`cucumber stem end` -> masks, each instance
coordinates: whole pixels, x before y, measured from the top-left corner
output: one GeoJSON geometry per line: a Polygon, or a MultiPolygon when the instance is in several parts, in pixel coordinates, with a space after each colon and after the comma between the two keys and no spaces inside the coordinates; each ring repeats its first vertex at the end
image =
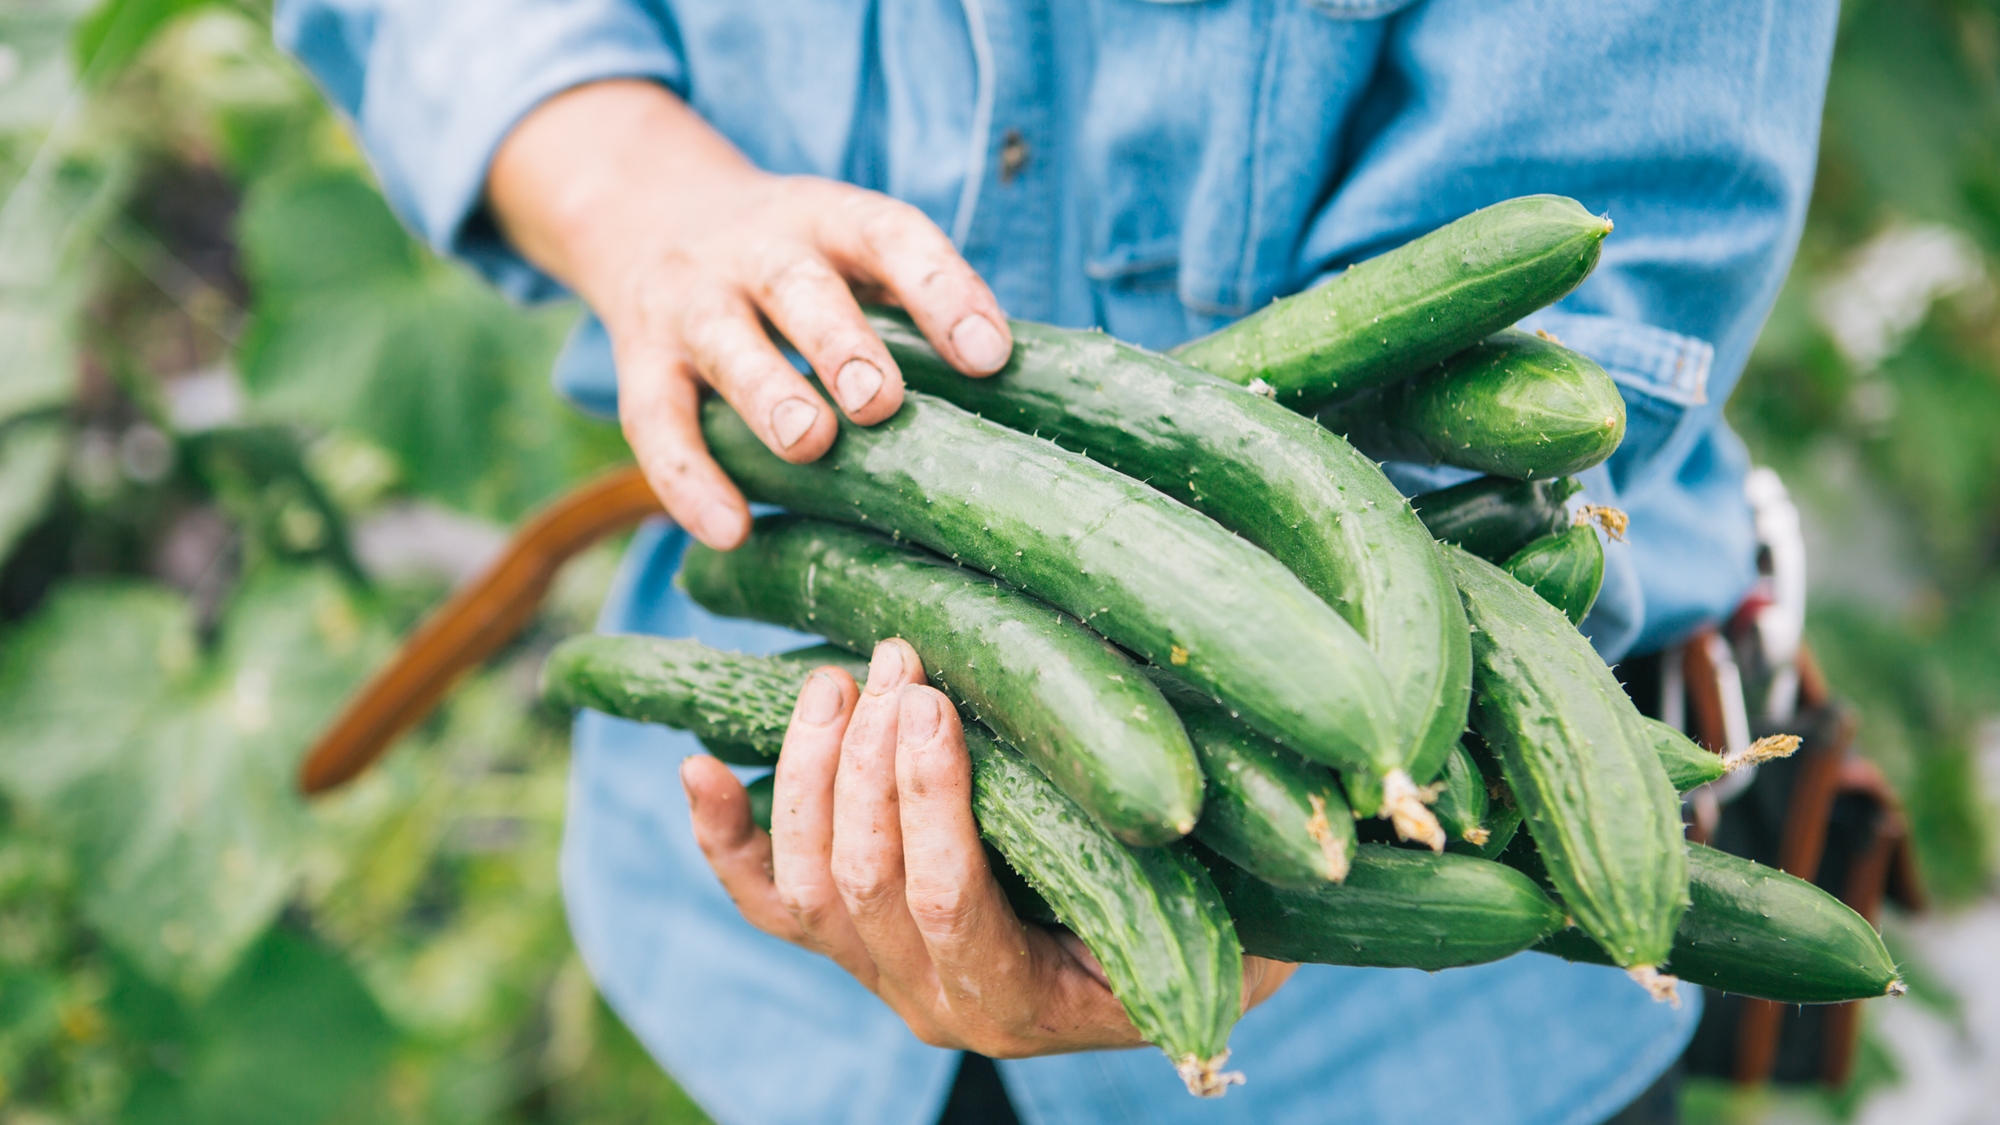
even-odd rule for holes
{"type": "MultiPolygon", "coordinates": [[[[1423,843],[1440,854],[1446,846],[1446,836],[1435,816],[1427,806],[1426,791],[1416,785],[1407,771],[1396,768],[1383,777],[1380,816],[1390,819],[1399,838],[1423,843]]],[[[1435,793],[1429,793],[1430,799],[1435,799],[1435,793]]]]}
{"type": "Polygon", "coordinates": [[[1648,965],[1628,967],[1627,972],[1630,977],[1648,992],[1655,1001],[1668,1003],[1677,1010],[1682,1005],[1678,991],[1678,977],[1659,972],[1656,967],[1648,965]]]}
{"type": "Polygon", "coordinates": [[[1181,1056],[1175,1063],[1176,1068],[1191,1094],[1198,1097],[1213,1098],[1224,1096],[1230,1086],[1243,1084],[1245,1079],[1241,1072],[1220,1070],[1231,1054],[1225,1049],[1209,1059],[1202,1059],[1192,1053],[1181,1056]]]}

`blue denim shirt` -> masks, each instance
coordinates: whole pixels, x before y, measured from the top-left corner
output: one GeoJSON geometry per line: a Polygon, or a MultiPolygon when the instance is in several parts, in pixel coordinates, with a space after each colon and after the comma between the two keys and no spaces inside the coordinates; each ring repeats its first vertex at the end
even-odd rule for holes
{"type": "MultiPolygon", "coordinates": [[[[1574,295],[1530,320],[1595,358],[1617,379],[1628,404],[1628,437],[1610,461],[1585,475],[1589,498],[1631,514],[1629,541],[1610,548],[1605,589],[1585,628],[1608,659],[1656,647],[1730,611],[1754,579],[1752,527],[1741,489],[1747,454],[1719,417],[1788,264],[1804,219],[1837,7],[1833,0],[1754,4],[1723,0],[904,0],[279,0],[277,32],[352,119],[394,206],[421,235],[526,300],[561,292],[501,240],[479,201],[488,159],[511,125],[545,97],[580,82],[621,75],[669,85],[765,169],[846,179],[911,201],[947,231],[1013,314],[1168,347],[1481,206],[1527,192],[1567,193],[1618,224],[1597,270],[1574,295]]],[[[674,734],[586,716],[579,724],[563,876],[577,940],[606,995],[654,1052],[722,1121],[924,1122],[937,1111],[953,1056],[918,1044],[893,1016],[830,964],[754,933],[736,916],[693,850],[674,764],[692,745],[674,734]]],[[[1639,1090],[1680,1046],[1693,1014],[1653,1006],[1618,975],[1529,956],[1435,975],[1309,968],[1241,1026],[1235,1044],[1251,1085],[1212,1105],[1187,1100],[1156,1053],[1105,1053],[1001,1064],[1026,1120],[1436,1121],[1476,1114],[1488,1125],[1597,1121],[1639,1090]]],[[[686,634],[752,651],[783,643],[783,632],[708,618],[670,589],[681,537],[660,529],[637,542],[605,627],[686,634]]],[[[586,319],[559,363],[559,385],[586,409],[617,408],[603,329],[586,319]]],[[[1391,466],[1406,492],[1451,482],[1455,471],[1391,466]]]]}

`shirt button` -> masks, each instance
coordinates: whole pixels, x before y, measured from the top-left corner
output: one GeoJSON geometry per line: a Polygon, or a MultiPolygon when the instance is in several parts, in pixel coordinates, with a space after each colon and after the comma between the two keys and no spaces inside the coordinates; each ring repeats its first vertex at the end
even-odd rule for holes
{"type": "Polygon", "coordinates": [[[1019,129],[1009,128],[1004,132],[999,157],[999,174],[1002,184],[1010,183],[1022,173],[1030,159],[1030,149],[1019,129]]]}

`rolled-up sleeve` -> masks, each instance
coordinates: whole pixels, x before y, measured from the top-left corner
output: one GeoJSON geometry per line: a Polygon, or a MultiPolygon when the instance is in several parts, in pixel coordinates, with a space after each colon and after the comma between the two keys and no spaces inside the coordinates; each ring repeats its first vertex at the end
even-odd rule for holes
{"type": "Polygon", "coordinates": [[[1545,191],[1572,196],[1617,224],[1597,269],[1575,293],[1530,321],[1599,361],[1618,382],[1628,404],[1628,437],[1610,462],[1584,477],[1591,500],[1621,506],[1632,518],[1631,543],[1613,548],[1604,595],[1585,628],[1608,658],[1669,643],[1699,623],[1725,617],[1754,581],[1755,542],[1741,483],[1749,460],[1721,414],[1792,259],[1807,210],[1838,5],[1828,0],[1780,3],[1620,0],[1426,0],[1393,17],[1341,182],[1308,234],[1303,253],[1309,268],[1329,268],[1363,258],[1502,198],[1545,191]]]}
{"type": "Polygon", "coordinates": [[[672,21],[663,7],[634,0],[279,0],[273,19],[277,41],[309,69],[330,100],[350,117],[393,208],[420,236],[440,251],[466,261],[516,299],[533,300],[559,295],[562,288],[507,247],[482,206],[484,181],[495,150],[518,121],[543,99],[585,82],[618,77],[647,78],[684,91],[685,66],[672,21]]]}

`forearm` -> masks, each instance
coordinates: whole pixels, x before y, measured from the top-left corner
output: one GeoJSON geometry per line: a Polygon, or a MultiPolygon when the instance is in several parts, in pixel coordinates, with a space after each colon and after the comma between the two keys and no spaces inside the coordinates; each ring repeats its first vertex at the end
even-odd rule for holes
{"type": "Polygon", "coordinates": [[[487,178],[487,202],[496,221],[513,246],[533,263],[565,283],[601,312],[610,312],[621,300],[612,279],[631,275],[635,261],[648,251],[641,241],[689,242],[705,215],[722,211],[730,200],[759,189],[769,179],[673,93],[651,81],[617,79],[586,84],[554,96],[523,118],[497,150],[487,178]]]}

